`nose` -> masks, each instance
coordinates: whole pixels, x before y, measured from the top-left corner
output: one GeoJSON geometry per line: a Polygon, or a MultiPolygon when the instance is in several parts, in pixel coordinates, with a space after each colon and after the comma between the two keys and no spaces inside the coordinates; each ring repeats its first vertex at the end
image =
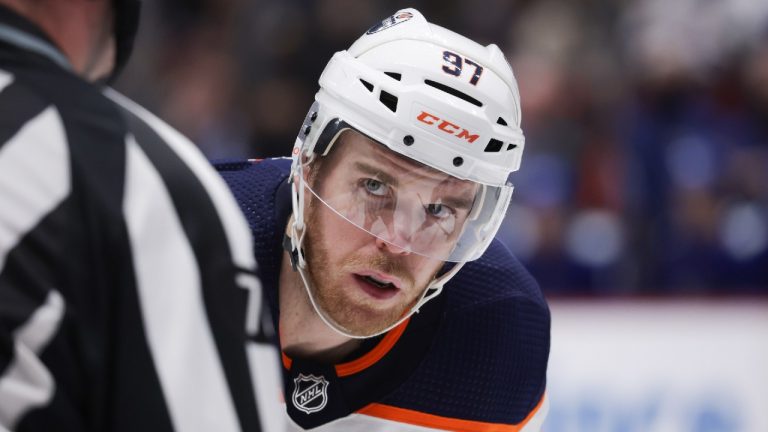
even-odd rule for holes
{"type": "Polygon", "coordinates": [[[386,225],[385,232],[381,233],[377,238],[377,248],[386,250],[390,253],[398,255],[409,255],[412,251],[412,245],[418,235],[419,229],[423,227],[424,218],[423,211],[419,206],[413,206],[409,208],[401,206],[392,216],[392,220],[386,225]]]}
{"type": "Polygon", "coordinates": [[[406,256],[411,254],[412,252],[408,249],[398,246],[395,244],[385,240],[379,237],[376,237],[376,245],[378,249],[388,252],[390,254],[395,255],[406,256]]]}

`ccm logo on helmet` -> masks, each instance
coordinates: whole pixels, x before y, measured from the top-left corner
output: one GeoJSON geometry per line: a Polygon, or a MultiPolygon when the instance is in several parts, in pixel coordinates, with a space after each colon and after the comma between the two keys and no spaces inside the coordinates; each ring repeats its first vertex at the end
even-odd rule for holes
{"type": "Polygon", "coordinates": [[[459,126],[425,111],[423,111],[417,116],[417,120],[428,125],[435,125],[440,130],[446,133],[468,141],[469,143],[473,143],[479,136],[479,134],[472,134],[467,130],[459,126]]]}

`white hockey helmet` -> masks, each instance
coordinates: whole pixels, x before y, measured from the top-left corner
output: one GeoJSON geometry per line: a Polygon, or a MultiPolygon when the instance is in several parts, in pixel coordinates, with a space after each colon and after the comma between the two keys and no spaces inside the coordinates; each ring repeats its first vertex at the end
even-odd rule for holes
{"type": "Polygon", "coordinates": [[[437,257],[447,261],[460,262],[473,260],[481,256],[497,231],[509,204],[512,188],[507,181],[509,174],[519,168],[525,139],[520,128],[519,90],[512,71],[501,50],[492,44],[485,47],[459,34],[430,23],[415,9],[404,9],[371,28],[347,50],[335,54],[320,77],[320,89],[303,125],[293,150],[293,173],[314,154],[326,155],[341,132],[347,128],[355,129],[397,153],[459,179],[473,181],[485,186],[481,209],[474,209],[475,214],[450,256],[437,257]]]}
{"type": "Polygon", "coordinates": [[[512,185],[508,183],[508,175],[519,168],[525,139],[520,128],[520,107],[518,87],[512,71],[501,50],[494,43],[485,47],[467,38],[429,22],[416,9],[403,9],[371,28],[347,50],[335,53],[319,79],[320,88],[302,126],[292,152],[293,205],[294,217],[291,239],[293,254],[300,270],[306,265],[301,246],[304,230],[304,195],[305,189],[347,221],[376,237],[418,254],[457,263],[449,274],[429,286],[438,290],[465,262],[479,258],[487,248],[501,224],[512,194],[512,185]],[[436,256],[426,244],[398,244],[383,235],[381,227],[387,223],[370,223],[370,214],[356,218],[362,211],[353,211],[334,204],[348,201],[343,191],[316,192],[304,180],[303,169],[317,158],[327,156],[341,133],[350,129],[359,132],[400,157],[456,180],[478,184],[469,215],[462,223],[451,247],[436,256]]]}

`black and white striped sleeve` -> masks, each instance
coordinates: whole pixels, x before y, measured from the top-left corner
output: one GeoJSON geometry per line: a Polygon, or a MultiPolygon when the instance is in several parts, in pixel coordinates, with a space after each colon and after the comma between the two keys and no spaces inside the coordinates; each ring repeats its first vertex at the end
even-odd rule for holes
{"type": "Polygon", "coordinates": [[[107,91],[106,95],[66,77],[60,79],[73,87],[68,97],[57,96],[49,81],[22,80],[0,69],[0,430],[88,430],[283,431],[283,418],[279,404],[278,351],[269,343],[255,343],[253,336],[261,331],[262,296],[248,227],[226,185],[193,144],[157,118],[115,92],[107,91]],[[53,93],[53,102],[38,96],[53,93]]]}
{"type": "Polygon", "coordinates": [[[65,200],[71,191],[69,152],[61,117],[56,109],[30,94],[14,82],[14,76],[0,70],[0,426],[11,428],[30,410],[46,405],[52,398],[55,386],[54,379],[39,356],[57,332],[64,313],[65,304],[61,294],[43,269],[44,263],[27,258],[35,247],[24,242],[30,232],[65,200]]]}
{"type": "Polygon", "coordinates": [[[269,344],[248,342],[242,357],[243,340],[237,340],[238,329],[227,329],[233,311],[238,309],[238,299],[220,288],[217,277],[208,267],[196,265],[196,261],[210,262],[219,259],[218,255],[226,253],[239,270],[237,285],[250,292],[244,322],[234,322],[236,326],[243,326],[250,337],[261,331],[262,296],[260,283],[254,272],[255,264],[249,228],[226,184],[197,149],[183,136],[153,115],[111,89],[105,93],[124,110],[129,126],[126,194],[124,210],[134,251],[147,250],[140,245],[157,244],[160,237],[167,237],[169,226],[179,231],[178,239],[193,239],[189,246],[173,245],[172,241],[161,242],[170,249],[163,254],[143,255],[133,252],[149,341],[172,414],[180,424],[179,430],[205,430],[206,412],[212,410],[218,413],[216,429],[236,430],[239,423],[247,430],[282,430],[284,419],[276,390],[280,388],[277,350],[269,344]],[[183,285],[177,293],[157,295],[167,285],[164,268],[182,268],[184,273],[195,277],[185,285],[198,286],[201,292],[194,305],[180,306],[178,300],[185,297],[183,285]],[[207,308],[206,314],[198,314],[196,320],[188,318],[182,332],[194,334],[198,343],[168,349],[178,338],[178,333],[168,327],[168,312],[175,309],[181,313],[207,308]],[[164,202],[169,208],[174,207],[181,218],[156,224],[156,230],[142,230],[145,217],[141,213],[151,206],[164,202]],[[195,369],[209,372],[179,377],[177,360],[181,357],[204,363],[195,369]],[[180,172],[190,170],[196,182],[178,182],[180,172]],[[154,177],[140,171],[153,169],[160,174],[154,177]],[[207,244],[195,240],[199,235],[208,238],[207,244]],[[210,201],[201,205],[199,197],[210,197],[210,201]],[[196,390],[202,388],[208,389],[205,395],[196,390]],[[260,407],[257,414],[252,406],[260,407]]]}

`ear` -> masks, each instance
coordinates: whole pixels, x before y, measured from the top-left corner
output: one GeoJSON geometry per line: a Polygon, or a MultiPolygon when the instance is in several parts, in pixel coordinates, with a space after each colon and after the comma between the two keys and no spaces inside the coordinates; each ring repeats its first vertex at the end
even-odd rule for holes
{"type": "Polygon", "coordinates": [[[319,173],[321,168],[322,163],[317,155],[313,154],[312,156],[308,157],[303,157],[302,174],[306,183],[312,187],[317,179],[319,173]]]}
{"type": "MultiPolygon", "coordinates": [[[[310,165],[304,165],[302,169],[302,173],[303,179],[308,184],[311,177],[310,173],[312,169],[310,165]]],[[[297,178],[293,180],[298,180],[298,178],[297,178]]],[[[298,177],[298,173],[296,176],[298,177]]]]}

